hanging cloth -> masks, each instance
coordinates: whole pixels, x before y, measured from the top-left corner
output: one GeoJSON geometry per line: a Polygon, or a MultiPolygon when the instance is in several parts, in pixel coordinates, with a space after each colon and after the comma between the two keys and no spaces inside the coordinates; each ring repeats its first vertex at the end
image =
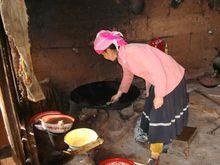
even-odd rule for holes
{"type": "Polygon", "coordinates": [[[20,79],[23,84],[25,88],[27,98],[31,101],[36,102],[37,102],[46,98],[45,97],[39,84],[36,78],[34,73],[31,59],[30,46],[29,38],[28,33],[28,14],[27,16],[25,1],[23,0],[0,0],[0,5],[1,15],[4,26],[4,28],[8,37],[9,43],[11,48],[11,52],[13,60],[13,64],[16,75],[18,79],[20,79]]]}

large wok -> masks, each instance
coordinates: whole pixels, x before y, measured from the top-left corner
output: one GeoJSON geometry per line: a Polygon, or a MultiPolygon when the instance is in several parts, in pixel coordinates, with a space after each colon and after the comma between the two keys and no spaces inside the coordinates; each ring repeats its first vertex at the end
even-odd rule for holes
{"type": "Polygon", "coordinates": [[[95,82],[88,84],[82,85],[75,89],[71,92],[71,100],[78,104],[81,108],[90,108],[114,110],[122,109],[132,104],[133,101],[140,95],[140,91],[139,90],[136,86],[132,85],[131,86],[128,92],[128,93],[122,95],[118,102],[109,105],[105,104],[110,101],[111,97],[116,93],[120,84],[119,82],[115,81],[101,81],[99,82],[95,82]]]}

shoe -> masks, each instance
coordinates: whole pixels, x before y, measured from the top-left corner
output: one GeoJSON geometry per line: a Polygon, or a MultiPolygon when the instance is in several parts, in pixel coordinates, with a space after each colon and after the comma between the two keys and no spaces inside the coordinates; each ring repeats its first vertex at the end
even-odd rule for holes
{"type": "Polygon", "coordinates": [[[166,143],[163,147],[162,153],[168,153],[169,145],[167,144],[166,143]]]}
{"type": "Polygon", "coordinates": [[[150,158],[147,163],[147,165],[159,165],[159,159],[156,159],[150,158]]]}
{"type": "Polygon", "coordinates": [[[146,134],[142,133],[143,134],[139,134],[135,136],[135,141],[138,142],[144,143],[148,143],[148,136],[146,134]]]}
{"type": "Polygon", "coordinates": [[[140,128],[140,124],[141,120],[139,119],[138,118],[134,131],[134,138],[136,142],[147,143],[148,143],[148,137],[147,133],[146,133],[140,128]]]}

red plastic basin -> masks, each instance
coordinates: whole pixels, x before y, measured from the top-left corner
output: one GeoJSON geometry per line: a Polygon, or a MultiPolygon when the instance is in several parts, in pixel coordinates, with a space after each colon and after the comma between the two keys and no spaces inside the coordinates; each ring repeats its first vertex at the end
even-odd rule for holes
{"type": "Polygon", "coordinates": [[[117,165],[121,165],[119,163],[122,163],[122,165],[135,165],[133,161],[127,159],[121,158],[109,158],[111,159],[107,159],[105,160],[100,162],[99,165],[112,165],[110,164],[114,165],[114,163],[118,163],[117,165]]]}

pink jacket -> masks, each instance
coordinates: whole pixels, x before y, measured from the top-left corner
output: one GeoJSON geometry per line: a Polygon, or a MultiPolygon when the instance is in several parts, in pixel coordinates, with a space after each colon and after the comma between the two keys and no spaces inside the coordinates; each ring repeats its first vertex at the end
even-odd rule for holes
{"type": "Polygon", "coordinates": [[[127,93],[129,89],[133,79],[134,75],[135,75],[144,79],[146,83],[146,93],[148,97],[148,94],[150,85],[153,85],[155,88],[155,97],[163,97],[170,93],[171,91],[175,89],[182,79],[184,75],[185,69],[179,64],[170,56],[166,54],[158,49],[151,46],[147,44],[140,44],[132,43],[134,44],[129,44],[120,47],[118,55],[118,63],[122,66],[123,72],[123,77],[120,85],[119,90],[125,93],[127,93]]]}

